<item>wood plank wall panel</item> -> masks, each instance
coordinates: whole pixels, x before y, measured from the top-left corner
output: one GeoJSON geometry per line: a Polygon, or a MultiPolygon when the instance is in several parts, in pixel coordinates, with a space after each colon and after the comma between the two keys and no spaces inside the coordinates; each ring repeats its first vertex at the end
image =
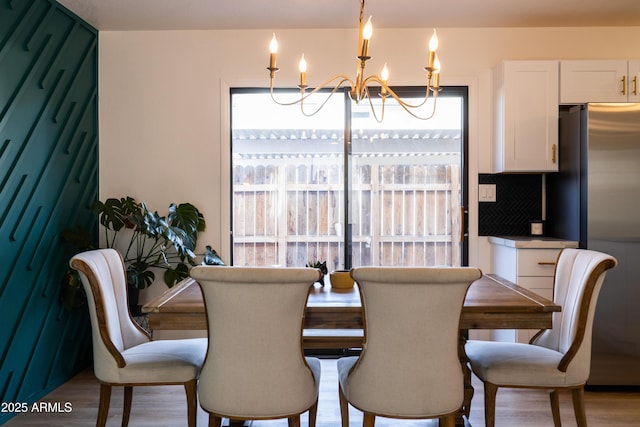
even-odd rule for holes
{"type": "MultiPolygon", "coordinates": [[[[0,325],[0,396],[2,402],[34,402],[90,363],[90,328],[86,306],[69,314],[59,303],[61,282],[73,251],[60,238],[61,229],[78,225],[92,229],[96,229],[96,220],[88,208],[98,193],[97,38],[97,31],[52,0],[0,0],[0,325]]],[[[0,412],[0,425],[14,414],[0,412]]]]}

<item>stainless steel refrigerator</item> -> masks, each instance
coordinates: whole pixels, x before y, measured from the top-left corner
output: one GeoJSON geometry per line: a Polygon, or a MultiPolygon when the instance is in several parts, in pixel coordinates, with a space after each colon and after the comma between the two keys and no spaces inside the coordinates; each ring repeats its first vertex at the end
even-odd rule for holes
{"type": "Polygon", "coordinates": [[[605,252],[617,258],[618,266],[608,272],[598,301],[594,321],[591,374],[587,385],[640,385],[640,104],[613,104],[596,103],[574,106],[562,106],[560,111],[559,172],[546,175],[547,232],[549,236],[579,241],[580,247],[605,252]]]}

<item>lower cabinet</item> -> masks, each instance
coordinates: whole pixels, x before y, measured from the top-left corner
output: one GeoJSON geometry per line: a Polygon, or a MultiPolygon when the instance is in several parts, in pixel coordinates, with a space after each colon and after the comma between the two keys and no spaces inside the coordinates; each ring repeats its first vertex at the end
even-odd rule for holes
{"type": "MultiPolygon", "coordinates": [[[[577,242],[552,239],[528,238],[509,238],[489,237],[492,245],[493,272],[548,299],[553,300],[553,291],[555,268],[558,255],[563,247],[577,247],[577,242]]],[[[538,330],[495,330],[492,334],[493,339],[498,341],[519,342],[527,343],[538,330]]]]}

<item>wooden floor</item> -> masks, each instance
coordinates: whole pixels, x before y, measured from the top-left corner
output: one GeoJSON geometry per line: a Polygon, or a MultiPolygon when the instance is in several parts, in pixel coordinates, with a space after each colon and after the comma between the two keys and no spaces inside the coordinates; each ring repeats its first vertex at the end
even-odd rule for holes
{"type": "MultiPolygon", "coordinates": [[[[68,401],[73,409],[67,413],[30,413],[19,415],[6,423],[6,427],[67,427],[95,425],[98,401],[98,384],[91,370],[86,370],[39,401],[50,403],[60,402],[63,406],[68,401]]],[[[177,427],[186,425],[186,406],[183,387],[172,386],[168,387],[142,387],[134,389],[133,404],[130,427],[177,427]]],[[[547,393],[542,391],[499,389],[496,427],[537,427],[553,425],[547,393]]],[[[640,389],[620,391],[587,391],[585,396],[587,417],[590,427],[640,426],[640,389]]],[[[322,359],[321,392],[318,413],[318,427],[340,427],[337,385],[336,359],[322,359]]],[[[484,426],[482,385],[474,377],[475,396],[473,400],[470,422],[472,426],[484,426]]],[[[403,421],[377,418],[376,427],[428,427],[438,425],[433,421],[403,421]]],[[[108,426],[119,426],[122,407],[122,388],[115,388],[113,394],[108,426]]],[[[564,393],[561,399],[562,426],[576,426],[569,394],[564,393]]],[[[286,427],[286,421],[254,421],[251,427],[286,427]]],[[[360,426],[363,418],[355,409],[351,408],[351,426],[360,426]]],[[[207,414],[199,407],[198,414],[198,426],[207,426],[207,414]]],[[[303,414],[303,426],[308,426],[307,415],[303,414]]]]}

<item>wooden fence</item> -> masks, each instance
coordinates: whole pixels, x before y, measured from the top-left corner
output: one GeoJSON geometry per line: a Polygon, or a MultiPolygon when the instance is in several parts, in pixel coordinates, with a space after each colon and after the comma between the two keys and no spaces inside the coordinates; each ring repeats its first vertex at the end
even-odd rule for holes
{"type": "MultiPolygon", "coordinates": [[[[252,158],[236,161],[233,174],[233,265],[263,265],[304,266],[309,260],[326,260],[330,270],[343,268],[345,255],[345,222],[343,156],[317,156],[311,157],[252,158]]],[[[354,156],[350,203],[351,257],[352,266],[378,265],[391,266],[458,266],[461,262],[460,246],[461,224],[461,180],[459,162],[435,162],[431,156],[380,156],[354,156]]]]}

